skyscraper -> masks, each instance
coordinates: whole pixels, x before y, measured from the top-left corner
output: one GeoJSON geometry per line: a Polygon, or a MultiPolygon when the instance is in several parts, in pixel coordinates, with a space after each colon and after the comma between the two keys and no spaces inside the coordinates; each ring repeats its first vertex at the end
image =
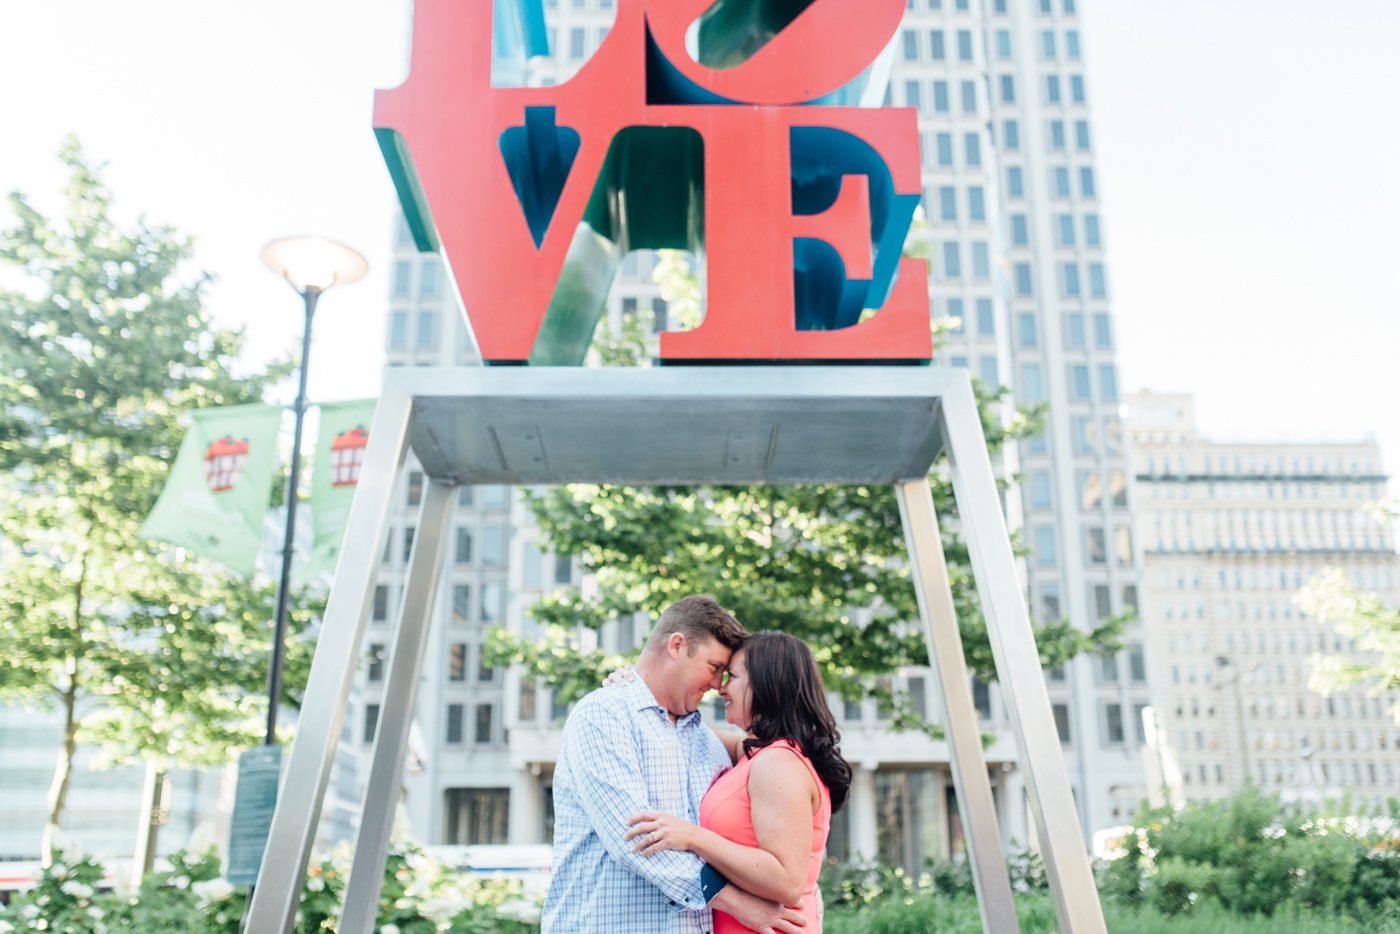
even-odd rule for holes
{"type": "Polygon", "coordinates": [[[1373,696],[1362,686],[1324,697],[1308,689],[1315,657],[1359,658],[1350,641],[1305,616],[1291,597],[1314,576],[1330,568],[1341,570],[1360,588],[1393,603],[1400,601],[1400,564],[1389,529],[1365,508],[1383,496],[1386,479],[1376,441],[1286,443],[1232,442],[1203,438],[1196,429],[1191,396],[1140,393],[1131,396],[1129,414],[1140,503],[1138,526],[1145,554],[1145,616],[1154,673],[1154,702],[1167,742],[1180,768],[1180,795],[1187,801],[1214,800],[1237,791],[1246,778],[1287,798],[1317,801],[1348,789],[1358,803],[1376,803],[1393,792],[1400,769],[1400,730],[1388,714],[1397,693],[1373,696]]]}
{"type": "MultiPolygon", "coordinates": [[[[926,224],[914,237],[930,258],[929,292],[934,315],[950,326],[936,348],[936,364],[966,367],[987,386],[1007,385],[1012,402],[1049,405],[1047,430],[1005,453],[1003,471],[1026,477],[1006,508],[1030,549],[1025,575],[1035,620],[1070,618],[1082,629],[1137,607],[1140,561],[1129,518],[1131,480],[1121,419],[1082,43],[1075,0],[909,0],[904,20],[886,53],[892,72],[886,103],[919,109],[926,224]]],[[[408,785],[415,829],[431,843],[540,842],[549,835],[549,785],[563,710],[542,684],[477,668],[485,586],[498,585],[504,605],[491,607],[515,631],[530,632],[526,608],[539,594],[575,581],[534,546],[539,533],[518,501],[494,513],[475,500],[456,517],[456,536],[501,535],[497,564],[478,550],[447,568],[437,619],[438,661],[430,661],[418,708],[429,766],[408,785]]],[[[855,767],[851,803],[833,825],[832,853],[883,855],[912,868],[961,847],[961,835],[945,745],[920,736],[890,734],[876,705],[837,701],[846,754],[855,767]]],[[[1140,628],[1129,627],[1122,652],[1101,659],[1080,658],[1046,676],[1086,834],[1127,820],[1144,794],[1141,711],[1150,702],[1140,628]]],[[[390,365],[460,365],[476,361],[436,258],[417,255],[400,226],[387,339],[390,365]]],[[[615,13],[613,0],[545,0],[551,54],[502,79],[539,87],[568,79],[606,35],[615,13]]],[[[1014,742],[996,687],[973,683],[983,731],[995,738],[986,751],[1004,835],[1025,843],[1029,826],[1014,742]]],[[[651,277],[656,255],[642,250],[626,256],[609,300],[606,325],[617,329],[625,316],[652,313],[654,328],[678,327],[651,277]]],[[[412,523],[412,473],[386,560],[380,623],[390,623],[412,523]]],[[[597,637],[608,650],[632,648],[645,639],[646,619],[610,623],[597,637]]],[[[928,673],[911,669],[890,681],[935,721],[940,712],[927,696],[928,673]]],[[[373,735],[368,707],[360,740],[373,735]]],[[[375,703],[372,682],[363,697],[375,703]]]]}

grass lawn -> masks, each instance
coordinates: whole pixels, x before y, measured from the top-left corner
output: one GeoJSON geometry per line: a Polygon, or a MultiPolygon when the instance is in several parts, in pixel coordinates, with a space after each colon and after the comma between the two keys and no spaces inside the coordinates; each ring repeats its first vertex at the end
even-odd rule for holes
{"type": "MultiPolygon", "coordinates": [[[[1400,934],[1400,915],[1366,925],[1329,915],[1281,913],[1270,917],[1241,918],[1212,905],[1203,905],[1190,914],[1167,919],[1151,908],[1132,909],[1106,905],[1105,917],[1109,934],[1307,934],[1400,934]]],[[[833,910],[826,915],[823,934],[981,934],[982,928],[976,900],[967,896],[938,897],[921,895],[905,902],[887,902],[875,908],[858,911],[833,910]]],[[[1022,934],[1056,934],[1058,928],[1050,898],[1044,895],[1018,897],[1017,904],[1022,934]]]]}

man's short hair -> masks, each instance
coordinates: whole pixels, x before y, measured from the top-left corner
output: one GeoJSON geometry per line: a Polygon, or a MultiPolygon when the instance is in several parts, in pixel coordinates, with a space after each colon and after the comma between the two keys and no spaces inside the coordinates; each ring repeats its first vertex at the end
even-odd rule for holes
{"type": "Polygon", "coordinates": [[[748,635],[744,627],[710,595],[697,594],[683,598],[669,606],[663,613],[648,639],[648,647],[662,644],[673,634],[679,632],[691,643],[690,655],[709,637],[733,651],[740,649],[748,635]]]}

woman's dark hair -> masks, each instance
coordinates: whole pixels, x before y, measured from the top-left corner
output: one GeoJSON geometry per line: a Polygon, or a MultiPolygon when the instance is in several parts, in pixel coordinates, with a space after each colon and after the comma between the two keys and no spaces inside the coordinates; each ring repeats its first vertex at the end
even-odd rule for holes
{"type": "Polygon", "coordinates": [[[839,752],[840,735],[825,697],[823,683],[814,656],[805,642],[787,633],[771,631],[754,634],[745,641],[743,647],[751,692],[749,729],[755,738],[744,740],[745,751],[749,756],[778,740],[791,741],[810,761],[829,792],[833,814],[847,799],[852,771],[839,752]]]}

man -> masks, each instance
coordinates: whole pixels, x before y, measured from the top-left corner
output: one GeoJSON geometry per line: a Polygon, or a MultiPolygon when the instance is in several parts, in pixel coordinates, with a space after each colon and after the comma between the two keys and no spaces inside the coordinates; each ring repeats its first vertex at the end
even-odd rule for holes
{"type": "Polygon", "coordinates": [[[692,853],[669,850],[646,857],[631,851],[632,841],[624,841],[628,817],[645,810],[661,810],[698,823],[699,802],[714,779],[731,765],[723,744],[701,721],[698,708],[705,693],[719,687],[730,657],[747,636],[742,626],[709,596],[691,595],[670,606],[658,621],[635,667],[636,678],[628,684],[596,690],[580,700],[566,722],[554,779],[555,843],[553,869],[542,920],[542,934],[708,934],[713,928],[710,907],[721,909],[756,931],[801,934],[803,915],[729,885],[692,853]]]}

